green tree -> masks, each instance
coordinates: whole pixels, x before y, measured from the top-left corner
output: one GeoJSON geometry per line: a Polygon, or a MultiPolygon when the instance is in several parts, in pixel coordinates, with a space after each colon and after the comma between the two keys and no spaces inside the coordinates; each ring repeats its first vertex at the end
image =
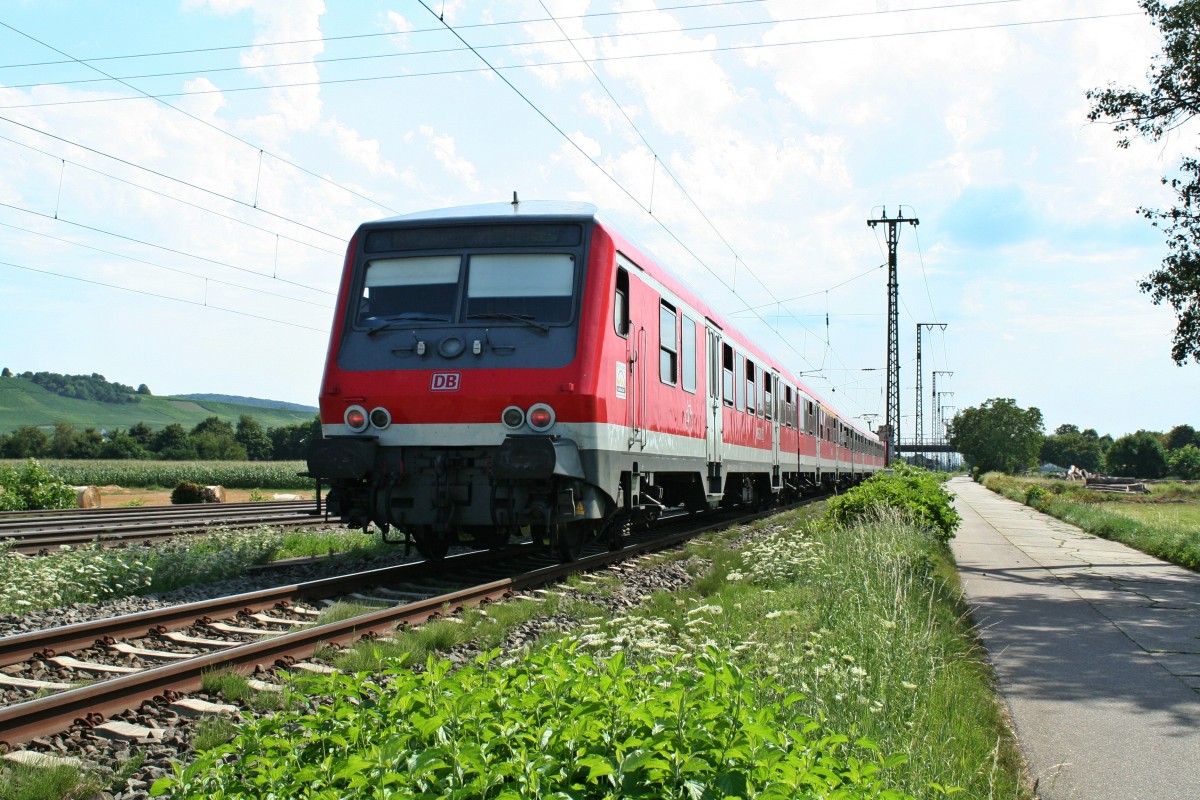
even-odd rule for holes
{"type": "Polygon", "coordinates": [[[184,427],[178,423],[173,423],[166,426],[155,435],[154,445],[152,449],[159,451],[166,449],[186,447],[188,444],[188,433],[184,427]]]}
{"type": "Polygon", "coordinates": [[[234,438],[244,449],[248,458],[254,461],[267,460],[271,459],[273,449],[271,440],[259,422],[249,415],[244,414],[239,417],[234,438]]]}
{"type": "Polygon", "coordinates": [[[270,429],[268,433],[272,443],[273,449],[272,457],[276,460],[301,460],[307,458],[310,442],[323,436],[319,415],[311,423],[298,423],[288,426],[282,426],[270,429]]]}
{"type": "Polygon", "coordinates": [[[247,460],[246,449],[231,436],[226,437],[210,431],[190,436],[190,443],[201,460],[247,460]]]}
{"type": "Polygon", "coordinates": [[[1170,429],[1165,438],[1164,444],[1167,450],[1176,450],[1189,445],[1200,443],[1195,430],[1191,425],[1183,424],[1170,429]]]}
{"type": "Polygon", "coordinates": [[[19,459],[42,457],[49,452],[50,440],[46,433],[34,426],[22,426],[15,431],[6,439],[4,447],[4,456],[8,458],[19,459]]]}
{"type": "Polygon", "coordinates": [[[948,438],[952,447],[964,457],[969,465],[984,472],[996,470],[1011,473],[1036,466],[1044,437],[1042,413],[1035,407],[1021,409],[1011,398],[992,398],[980,406],[965,409],[956,414],[948,429],[948,438]]]}
{"type": "Polygon", "coordinates": [[[59,421],[55,426],[50,438],[49,454],[56,458],[66,459],[75,458],[80,445],[81,433],[71,424],[59,421]]]}
{"type": "Polygon", "coordinates": [[[210,433],[232,439],[235,433],[233,423],[221,420],[218,416],[211,416],[197,424],[190,433],[194,436],[206,433],[210,433]]]}
{"type": "Polygon", "coordinates": [[[1059,435],[1076,434],[1080,433],[1078,426],[1071,424],[1062,424],[1054,430],[1054,435],[1059,435]]]}
{"type": "MultiPolygon", "coordinates": [[[[1120,88],[1112,84],[1106,89],[1093,89],[1086,94],[1092,105],[1088,118],[1093,121],[1109,121],[1120,136],[1118,147],[1127,148],[1134,133],[1154,143],[1173,133],[1200,110],[1200,1],[1182,0],[1169,5],[1161,0],[1138,0],[1159,31],[1164,46],[1161,55],[1155,57],[1148,70],[1149,89],[1120,88]]],[[[1189,358],[1200,364],[1200,160],[1192,156],[1181,160],[1178,176],[1162,178],[1176,193],[1176,206],[1167,210],[1139,208],[1139,213],[1165,231],[1168,252],[1160,267],[1140,283],[1141,290],[1149,294],[1156,305],[1166,301],[1173,307],[1178,322],[1171,350],[1172,359],[1182,366],[1189,358]]]]}
{"type": "MultiPolygon", "coordinates": [[[[1077,431],[1047,436],[1041,448],[1040,456],[1043,463],[1050,463],[1063,467],[1075,466],[1090,472],[1100,471],[1103,463],[1103,455],[1098,438],[1087,437],[1077,431]]],[[[1059,431],[1066,426],[1060,426],[1059,431]]]]}
{"type": "Polygon", "coordinates": [[[112,433],[108,441],[104,443],[100,450],[100,457],[107,459],[132,460],[147,458],[148,452],[129,433],[118,430],[112,433]]]}
{"type": "Polygon", "coordinates": [[[1200,447],[1190,444],[1167,453],[1169,474],[1185,480],[1200,480],[1200,447]]]}
{"type": "Polygon", "coordinates": [[[1106,464],[1108,473],[1119,476],[1150,479],[1163,477],[1166,473],[1167,465],[1164,449],[1155,433],[1145,431],[1138,432],[1118,438],[1106,454],[1106,464]]]}
{"type": "Polygon", "coordinates": [[[152,393],[148,386],[144,383],[138,386],[136,393],[140,395],[151,396],[152,393]]]}
{"type": "Polygon", "coordinates": [[[139,422],[131,426],[128,432],[130,436],[142,447],[147,450],[153,449],[155,438],[155,432],[149,425],[144,422],[139,422]]]}

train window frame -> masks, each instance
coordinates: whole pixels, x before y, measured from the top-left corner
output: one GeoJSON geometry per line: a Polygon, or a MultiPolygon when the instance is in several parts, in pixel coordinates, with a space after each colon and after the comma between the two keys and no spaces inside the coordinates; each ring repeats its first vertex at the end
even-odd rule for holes
{"type": "Polygon", "coordinates": [[[758,416],[760,415],[755,406],[757,399],[757,386],[755,382],[755,377],[757,368],[754,362],[749,358],[745,358],[745,368],[742,372],[742,379],[744,384],[745,404],[745,412],[753,416],[758,416]]]}
{"type": "Polygon", "coordinates": [[[774,420],[777,415],[776,410],[774,406],[773,377],[770,372],[764,371],[763,378],[763,384],[764,400],[763,405],[765,418],[769,420],[774,420]]]}
{"type": "Polygon", "coordinates": [[[757,406],[757,416],[761,419],[766,415],[767,409],[764,389],[768,373],[764,370],[756,367],[756,372],[755,377],[756,381],[758,405],[757,406]]]}
{"type": "Polygon", "coordinates": [[[697,384],[697,322],[685,314],[680,314],[681,339],[680,344],[681,382],[684,391],[692,394],[696,394],[697,384]]]}
{"type": "Polygon", "coordinates": [[[726,343],[722,343],[722,393],[723,403],[731,408],[735,406],[735,383],[734,376],[735,358],[732,346],[726,343]]]}
{"type": "Polygon", "coordinates": [[[630,311],[630,284],[628,270],[623,267],[617,267],[614,291],[614,300],[613,323],[616,335],[628,340],[631,326],[630,311]]]}
{"type": "Polygon", "coordinates": [[[660,317],[659,321],[660,343],[660,380],[664,385],[677,386],[679,377],[678,332],[679,324],[678,320],[679,312],[669,303],[665,301],[660,301],[660,317]],[[667,320],[669,316],[670,321],[669,326],[670,330],[668,340],[667,320]]]}
{"type": "Polygon", "coordinates": [[[735,351],[734,387],[735,391],[735,408],[740,412],[746,412],[746,385],[744,380],[746,359],[743,355],[735,351]]]}

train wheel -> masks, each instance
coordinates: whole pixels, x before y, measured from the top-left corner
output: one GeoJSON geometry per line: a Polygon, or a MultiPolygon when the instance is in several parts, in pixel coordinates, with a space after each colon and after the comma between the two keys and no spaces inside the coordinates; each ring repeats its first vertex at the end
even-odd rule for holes
{"type": "Polygon", "coordinates": [[[417,551],[425,559],[434,561],[443,559],[448,551],[449,541],[445,536],[439,534],[429,525],[413,526],[410,532],[417,551]]]}
{"type": "Polygon", "coordinates": [[[578,559],[587,540],[589,530],[586,523],[574,523],[572,524],[554,524],[550,526],[550,536],[555,555],[561,563],[567,563],[578,559]]]}
{"type": "Polygon", "coordinates": [[[624,546],[626,538],[628,534],[630,525],[628,519],[619,519],[615,520],[610,520],[604,529],[602,537],[609,551],[615,551],[619,550],[624,546]]]}

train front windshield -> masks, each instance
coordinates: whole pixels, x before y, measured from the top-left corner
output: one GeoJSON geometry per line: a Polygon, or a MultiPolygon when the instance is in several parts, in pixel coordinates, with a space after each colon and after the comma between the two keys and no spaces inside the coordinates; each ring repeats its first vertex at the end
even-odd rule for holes
{"type": "Polygon", "coordinates": [[[374,259],[367,262],[362,295],[356,322],[361,328],[392,319],[434,323],[474,323],[481,320],[523,320],[549,325],[561,325],[571,321],[576,267],[575,255],[560,253],[483,253],[477,254],[422,256],[374,259]]]}
{"type": "Polygon", "coordinates": [[[559,222],[533,220],[515,223],[482,222],[436,226],[380,223],[367,226],[355,259],[351,299],[345,311],[347,324],[337,354],[339,366],[348,370],[547,368],[569,364],[575,358],[590,220],[559,222]]]}

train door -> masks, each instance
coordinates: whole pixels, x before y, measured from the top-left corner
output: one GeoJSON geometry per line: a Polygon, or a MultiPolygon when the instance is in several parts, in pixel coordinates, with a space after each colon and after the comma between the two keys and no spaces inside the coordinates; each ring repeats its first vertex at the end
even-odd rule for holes
{"type": "Polygon", "coordinates": [[[646,334],[644,327],[639,325],[634,310],[639,307],[633,291],[641,283],[630,278],[630,274],[637,266],[619,253],[617,257],[619,266],[617,272],[615,314],[614,323],[618,333],[625,339],[626,353],[622,371],[618,372],[618,386],[623,382],[626,401],[625,423],[630,432],[626,447],[632,449],[640,443],[644,448],[645,434],[643,429],[645,410],[644,360],[641,356],[644,350],[646,334]]]}
{"type": "Polygon", "coordinates": [[[723,424],[722,375],[722,338],[720,332],[710,325],[706,325],[706,367],[707,377],[706,386],[708,413],[706,429],[706,450],[708,466],[708,494],[720,494],[723,490],[721,471],[721,449],[723,424]]]}
{"type": "Polygon", "coordinates": [[[765,400],[765,408],[770,417],[772,445],[772,487],[777,490],[781,488],[780,444],[781,424],[781,399],[782,393],[778,370],[770,369],[768,390],[769,395],[765,400]]]}

